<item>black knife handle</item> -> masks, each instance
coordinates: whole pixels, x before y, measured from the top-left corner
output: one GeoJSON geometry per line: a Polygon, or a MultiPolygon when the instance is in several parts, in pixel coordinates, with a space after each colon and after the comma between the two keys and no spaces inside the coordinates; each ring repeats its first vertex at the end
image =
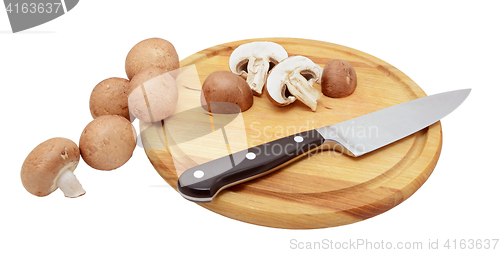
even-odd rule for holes
{"type": "Polygon", "coordinates": [[[180,194],[187,199],[196,202],[210,202],[219,191],[230,186],[267,174],[308,153],[316,149],[324,143],[324,138],[315,130],[310,130],[262,144],[206,163],[191,168],[182,173],[178,180],[177,187],[180,194]]]}

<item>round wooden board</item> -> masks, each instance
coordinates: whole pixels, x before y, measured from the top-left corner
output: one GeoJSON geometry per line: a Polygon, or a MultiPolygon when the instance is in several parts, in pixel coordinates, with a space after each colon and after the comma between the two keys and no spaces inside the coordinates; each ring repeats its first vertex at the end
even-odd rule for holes
{"type": "MultiPolygon", "coordinates": [[[[199,204],[210,210],[233,219],[269,227],[302,229],[332,227],[364,220],[389,210],[408,198],[425,182],[432,172],[440,155],[442,139],[441,126],[439,122],[419,132],[371,153],[355,158],[332,151],[324,151],[302,159],[266,176],[224,189],[212,202],[199,204]]],[[[306,56],[322,67],[332,59],[345,59],[355,67],[358,79],[358,86],[354,93],[346,98],[336,99],[324,96],[318,100],[318,111],[314,112],[298,101],[286,107],[279,107],[272,104],[265,95],[254,97],[254,106],[242,114],[245,126],[248,147],[253,146],[302,131],[337,123],[426,95],[420,87],[398,69],[375,57],[353,49],[331,43],[311,40],[290,38],[265,38],[231,42],[206,49],[192,55],[181,61],[181,67],[195,65],[199,76],[199,82],[193,82],[193,87],[185,83],[179,86],[180,97],[177,112],[184,110],[180,103],[191,103],[190,107],[199,106],[200,86],[209,74],[218,70],[229,70],[228,61],[231,52],[239,45],[253,41],[273,41],[283,46],[289,54],[306,56]]],[[[157,137],[163,131],[164,124],[147,125],[141,123],[141,137],[147,155],[157,172],[175,189],[178,177],[184,168],[176,167],[171,151],[165,144],[168,140],[157,137]]],[[[200,152],[194,149],[182,151],[187,154],[200,152]]],[[[212,160],[218,157],[207,157],[212,160]]]]}

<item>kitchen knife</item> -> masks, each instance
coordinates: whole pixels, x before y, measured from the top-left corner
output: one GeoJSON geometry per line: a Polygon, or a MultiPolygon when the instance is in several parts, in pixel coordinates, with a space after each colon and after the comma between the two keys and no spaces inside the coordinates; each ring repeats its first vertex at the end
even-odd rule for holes
{"type": "Polygon", "coordinates": [[[162,135],[157,138],[167,144],[169,152],[172,156],[175,170],[178,177],[187,169],[205,162],[234,153],[233,151],[246,150],[248,147],[245,125],[238,105],[231,103],[225,103],[213,102],[212,109],[214,104],[228,108],[232,108],[234,113],[226,114],[210,113],[201,107],[194,108],[189,110],[174,114],[163,121],[163,128],[162,135]],[[187,150],[196,150],[196,152],[184,152],[187,150]],[[225,106],[220,104],[227,104],[225,106]]]}
{"type": "Polygon", "coordinates": [[[327,145],[332,146],[337,150],[352,156],[357,157],[392,143],[435,123],[454,110],[467,98],[472,89],[462,89],[424,97],[413,100],[365,115],[333,125],[302,132],[253,147],[191,168],[182,173],[178,180],[177,189],[184,198],[196,202],[210,202],[222,190],[230,186],[262,176],[282,167],[315,150],[327,145]]]}

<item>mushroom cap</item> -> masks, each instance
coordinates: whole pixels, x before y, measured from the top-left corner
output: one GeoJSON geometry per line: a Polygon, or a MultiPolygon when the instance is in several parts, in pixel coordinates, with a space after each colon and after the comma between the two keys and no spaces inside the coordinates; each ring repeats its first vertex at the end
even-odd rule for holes
{"type": "Polygon", "coordinates": [[[138,87],[139,87],[146,82],[160,75],[167,73],[165,70],[157,67],[148,67],[138,72],[130,81],[130,83],[128,93],[129,94],[133,91],[138,87]]]}
{"type": "Polygon", "coordinates": [[[94,87],[90,97],[89,104],[91,114],[94,119],[100,116],[105,115],[119,115],[124,117],[130,120],[128,106],[129,80],[123,78],[114,77],[103,80],[94,87]]]}
{"type": "Polygon", "coordinates": [[[254,42],[250,42],[239,46],[231,53],[229,60],[229,65],[231,72],[240,75],[242,74],[242,71],[246,72],[246,69],[242,69],[245,63],[248,63],[250,57],[267,59],[268,61],[272,61],[277,63],[288,57],[288,53],[282,46],[278,44],[273,42],[263,41],[258,41],[254,42]]]}
{"type": "Polygon", "coordinates": [[[159,38],[149,38],[138,43],[131,49],[127,55],[125,63],[125,68],[127,76],[130,80],[140,71],[149,67],[157,67],[166,71],[170,71],[179,68],[179,58],[174,46],[169,41],[159,38]]]}
{"type": "Polygon", "coordinates": [[[330,61],[324,66],[322,75],[321,80],[322,93],[326,96],[334,98],[340,98],[348,96],[352,94],[356,88],[357,84],[357,77],[356,72],[353,66],[347,61],[339,59],[335,59],[330,61]]]}
{"type": "Polygon", "coordinates": [[[130,89],[130,94],[128,98],[128,106],[131,114],[140,120],[148,123],[160,121],[168,117],[174,112],[178,99],[178,90],[176,82],[170,74],[161,69],[154,67],[143,70],[136,74],[131,82],[130,89]]]}
{"type": "Polygon", "coordinates": [[[234,113],[243,112],[249,109],[253,104],[253,95],[252,91],[244,79],[237,75],[228,71],[215,71],[208,76],[205,80],[202,87],[201,100],[202,107],[209,112],[218,113],[234,113]],[[239,106],[235,108],[234,104],[239,106]]]}
{"type": "Polygon", "coordinates": [[[136,142],[135,130],[131,122],[121,116],[115,115],[105,115],[96,118],[87,125],[83,131],[80,138],[79,143],[82,158],[90,167],[100,170],[113,170],[125,164],[131,157],[135,148],[136,142]]]}
{"type": "Polygon", "coordinates": [[[321,67],[320,67],[307,57],[301,56],[291,56],[282,61],[272,69],[267,78],[266,93],[271,102],[280,106],[285,106],[295,101],[297,97],[293,94],[287,95],[287,84],[292,75],[300,74],[304,77],[305,85],[311,86],[320,79],[321,75],[321,67]]]}
{"type": "Polygon", "coordinates": [[[66,138],[56,137],[47,140],[37,146],[29,153],[24,162],[21,169],[21,177],[22,183],[25,189],[32,194],[40,197],[48,195],[57,189],[58,187],[56,183],[60,175],[66,170],[74,171],[79,162],[80,154],[78,146],[72,141],[66,138]]]}

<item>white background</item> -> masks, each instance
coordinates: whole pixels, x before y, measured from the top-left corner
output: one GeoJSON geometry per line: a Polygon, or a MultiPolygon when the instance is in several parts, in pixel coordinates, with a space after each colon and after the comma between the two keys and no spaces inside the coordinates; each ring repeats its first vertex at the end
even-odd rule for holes
{"type": "Polygon", "coordinates": [[[0,252],[190,252],[210,250],[220,252],[283,252],[291,249],[291,241],[312,242],[325,239],[343,242],[360,239],[376,242],[422,242],[425,249],[430,241],[438,240],[441,250],[447,239],[499,239],[499,208],[498,121],[499,80],[500,66],[499,5],[492,1],[476,1],[465,4],[454,1],[417,1],[410,3],[395,1],[245,1],[108,1],[83,0],[72,10],[60,18],[20,33],[12,34],[6,12],[0,10],[0,53],[2,133],[0,183],[0,252]],[[111,172],[96,171],[82,161],[75,173],[87,191],[85,196],[75,199],[65,198],[60,190],[44,198],[32,196],[22,186],[19,174],[24,159],[35,146],[47,139],[58,136],[71,139],[77,143],[82,130],[92,119],[88,107],[88,100],[93,87],[103,79],[114,76],[125,77],[124,64],[126,55],[134,44],[149,37],[160,37],[173,42],[181,59],[208,47],[236,40],[265,37],[295,37],[326,41],[354,48],[380,58],[404,72],[428,94],[463,88],[472,88],[472,93],[462,106],[442,121],[444,142],[440,159],[430,179],[408,200],[383,214],[351,225],[317,230],[292,230],[268,228],[244,223],[221,216],[183,199],[154,170],[142,149],[138,147],[127,164],[111,172]]]}

